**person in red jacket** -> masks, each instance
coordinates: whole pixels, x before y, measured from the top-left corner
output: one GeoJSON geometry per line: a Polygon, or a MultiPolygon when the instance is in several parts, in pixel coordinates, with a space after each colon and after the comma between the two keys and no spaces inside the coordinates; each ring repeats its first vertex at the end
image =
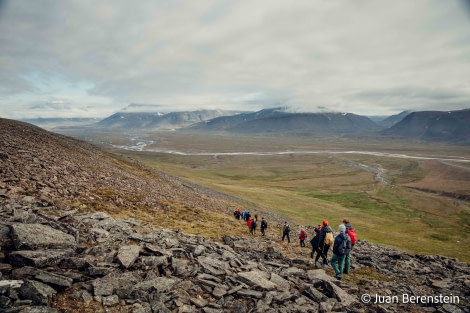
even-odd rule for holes
{"type": "Polygon", "coordinates": [[[299,234],[300,246],[301,247],[305,247],[305,239],[306,241],[308,234],[307,236],[307,232],[303,229],[301,229],[299,234]]]}
{"type": "MultiPolygon", "coordinates": [[[[350,237],[351,241],[351,246],[352,244],[351,251],[354,246],[357,240],[357,235],[354,228],[351,225],[348,218],[344,218],[343,221],[344,226],[345,224],[346,230],[346,234],[350,237]]],[[[350,257],[350,253],[348,253],[345,257],[345,262],[343,272],[345,274],[349,274],[350,270],[350,266],[351,262],[350,257]]]]}
{"type": "Polygon", "coordinates": [[[252,218],[251,218],[247,220],[246,224],[248,228],[250,231],[251,233],[251,228],[253,220],[252,218]]]}

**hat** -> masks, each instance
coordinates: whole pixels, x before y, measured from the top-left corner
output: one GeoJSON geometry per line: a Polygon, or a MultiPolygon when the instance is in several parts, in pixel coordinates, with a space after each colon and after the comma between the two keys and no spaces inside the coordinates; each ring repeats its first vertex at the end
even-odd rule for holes
{"type": "Polygon", "coordinates": [[[323,220],[322,224],[323,222],[323,226],[328,226],[328,221],[327,220],[323,220]]]}
{"type": "Polygon", "coordinates": [[[343,233],[346,231],[346,226],[344,224],[340,224],[339,226],[339,230],[342,234],[343,233]]]}

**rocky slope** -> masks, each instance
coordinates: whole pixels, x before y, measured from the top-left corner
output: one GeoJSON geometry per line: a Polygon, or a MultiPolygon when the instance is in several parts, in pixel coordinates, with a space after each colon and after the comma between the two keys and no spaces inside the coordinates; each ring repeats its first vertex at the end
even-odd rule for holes
{"type": "MultiPolygon", "coordinates": [[[[202,236],[186,234],[178,230],[156,227],[134,218],[117,218],[100,211],[136,210],[144,205],[155,212],[169,212],[177,205],[228,214],[236,203],[231,198],[145,168],[137,163],[103,151],[83,142],[46,132],[30,125],[7,120],[0,121],[0,311],[5,312],[302,312],[470,312],[470,266],[457,260],[439,256],[410,255],[394,249],[359,241],[352,252],[353,271],[342,281],[334,280],[330,268],[316,269],[312,261],[303,254],[284,256],[286,245],[269,238],[226,235],[217,242],[202,236]],[[381,303],[373,303],[377,294],[381,303]],[[372,303],[366,303],[370,294],[372,303]]],[[[277,225],[273,223],[269,231],[274,232],[277,225]]]]}

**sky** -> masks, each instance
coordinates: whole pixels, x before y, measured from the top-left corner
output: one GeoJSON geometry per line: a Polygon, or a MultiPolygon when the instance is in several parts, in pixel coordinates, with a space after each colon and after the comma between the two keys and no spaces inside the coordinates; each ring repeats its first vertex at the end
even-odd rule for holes
{"type": "Polygon", "coordinates": [[[286,106],[297,112],[333,111],[369,115],[393,115],[405,110],[456,110],[470,108],[470,1],[436,0],[391,1],[387,0],[310,0],[306,1],[246,0],[131,1],[123,0],[102,1],[80,0],[0,0],[0,117],[14,119],[58,117],[106,117],[133,104],[143,104],[146,109],[164,112],[214,109],[255,111],[265,108],[286,106]]]}

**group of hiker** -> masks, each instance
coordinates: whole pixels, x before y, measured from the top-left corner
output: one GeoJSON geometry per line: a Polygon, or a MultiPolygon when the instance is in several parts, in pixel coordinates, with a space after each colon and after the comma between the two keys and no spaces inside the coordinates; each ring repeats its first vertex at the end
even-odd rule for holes
{"type": "MultiPolygon", "coordinates": [[[[327,220],[323,220],[321,224],[317,225],[314,229],[313,237],[310,242],[312,249],[310,256],[313,259],[315,255],[315,265],[321,257],[323,266],[328,266],[330,263],[335,272],[335,277],[341,281],[343,273],[349,275],[350,267],[350,253],[357,240],[357,236],[355,230],[350,224],[349,219],[345,218],[338,228],[339,234],[335,237],[331,228],[327,220]],[[328,253],[332,246],[333,254],[329,262],[328,258],[328,253]]],[[[237,220],[243,219],[248,227],[251,235],[255,235],[258,219],[257,215],[251,216],[250,212],[246,210],[244,211],[238,210],[233,213],[237,220]]],[[[282,231],[282,242],[286,239],[290,244],[290,225],[285,221],[282,231]]],[[[302,228],[299,233],[299,237],[300,247],[306,247],[305,242],[307,240],[308,234],[306,230],[302,228]]],[[[267,228],[267,221],[262,217],[260,225],[261,234],[265,237],[265,231],[267,228]]]]}
{"type": "Polygon", "coordinates": [[[330,265],[327,257],[330,247],[333,246],[333,254],[330,261],[335,273],[335,277],[340,280],[342,279],[342,274],[349,274],[350,268],[350,253],[357,240],[357,235],[354,228],[350,224],[349,219],[345,218],[338,228],[339,233],[335,238],[327,220],[323,220],[322,224],[317,226],[314,230],[315,234],[311,241],[312,249],[310,256],[313,258],[316,252],[315,265],[321,257],[322,259],[323,265],[330,265]]]}
{"type": "MultiPolygon", "coordinates": [[[[246,210],[242,212],[240,209],[239,209],[234,212],[234,215],[237,220],[241,219],[245,221],[248,228],[249,228],[250,234],[254,235],[256,231],[258,219],[258,217],[256,214],[252,217],[250,212],[246,210]]],[[[262,216],[261,220],[260,225],[261,236],[265,236],[265,231],[267,227],[267,221],[262,216]]]]}

